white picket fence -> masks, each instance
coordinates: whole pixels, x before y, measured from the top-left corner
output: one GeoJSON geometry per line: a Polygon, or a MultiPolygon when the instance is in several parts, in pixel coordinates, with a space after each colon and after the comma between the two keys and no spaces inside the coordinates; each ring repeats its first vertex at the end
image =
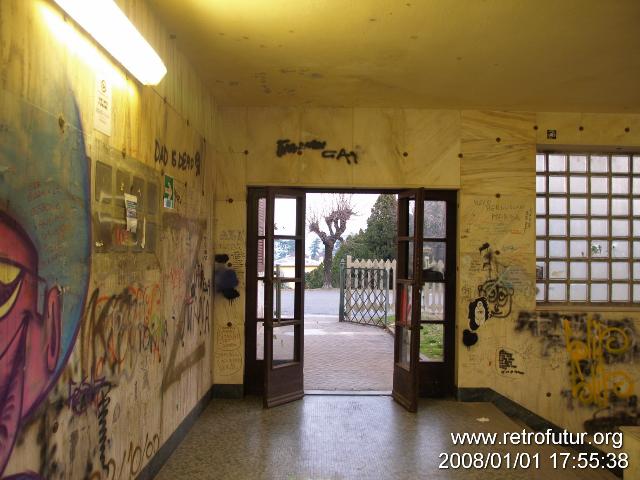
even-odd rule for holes
{"type": "Polygon", "coordinates": [[[341,278],[341,292],[340,321],[344,321],[382,326],[386,325],[387,320],[393,300],[392,290],[394,283],[396,261],[368,259],[364,260],[354,259],[347,255],[346,263],[342,265],[341,278]]]}

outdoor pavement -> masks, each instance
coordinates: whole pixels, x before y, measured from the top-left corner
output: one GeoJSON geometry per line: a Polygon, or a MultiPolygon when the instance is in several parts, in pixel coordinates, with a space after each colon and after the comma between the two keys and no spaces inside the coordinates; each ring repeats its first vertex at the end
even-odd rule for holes
{"type": "Polygon", "coordinates": [[[393,372],[393,337],[385,330],[379,327],[340,322],[337,316],[320,316],[310,315],[305,317],[304,378],[304,390],[372,391],[388,391],[392,390],[393,372]]]}
{"type": "MultiPolygon", "coordinates": [[[[357,391],[392,391],[394,337],[384,328],[367,325],[362,325],[338,321],[340,289],[311,289],[305,291],[304,383],[304,390],[357,391]]],[[[293,350],[293,329],[282,326],[274,341],[274,357],[282,359],[291,358],[293,350]]],[[[293,291],[284,289],[282,293],[282,306],[283,318],[291,317],[293,313],[293,291]]],[[[262,338],[262,332],[258,331],[258,338],[262,338]]]]}

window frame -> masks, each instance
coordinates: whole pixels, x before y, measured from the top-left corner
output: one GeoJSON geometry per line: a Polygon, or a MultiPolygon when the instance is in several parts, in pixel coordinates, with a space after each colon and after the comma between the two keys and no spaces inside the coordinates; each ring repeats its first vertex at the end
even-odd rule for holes
{"type": "Polygon", "coordinates": [[[640,309],[640,255],[634,256],[634,240],[640,251],[640,156],[636,152],[618,151],[537,151],[536,156],[536,227],[535,231],[536,279],[536,305],[537,309],[578,308],[582,310],[597,309],[640,309]],[[601,259],[607,266],[607,277],[602,280],[592,278],[592,267],[600,258],[592,256],[593,241],[601,240],[610,250],[601,259]],[[549,241],[565,240],[566,255],[559,257],[550,257],[549,241]],[[612,215],[612,201],[617,198],[628,201],[628,211],[626,215],[612,215]],[[618,301],[612,300],[613,284],[627,285],[627,300],[618,301]],[[628,194],[613,194],[613,178],[627,178],[628,194]],[[572,262],[586,262],[586,273],[583,279],[571,278],[572,262]],[[628,279],[613,279],[613,262],[627,264],[628,279]],[[565,235],[551,235],[549,220],[560,219],[565,221],[565,235]],[[571,240],[586,242],[586,255],[571,257],[571,240]],[[564,300],[549,300],[549,285],[564,285],[564,300]],[[591,211],[593,200],[606,199],[607,211],[605,215],[594,215],[591,211]],[[586,208],[583,214],[571,213],[571,198],[586,199],[586,208]],[[592,235],[592,220],[606,220],[607,228],[606,235],[592,235]],[[593,178],[606,177],[607,193],[592,193],[593,178]],[[628,157],[628,168],[626,172],[613,171],[612,162],[615,157],[628,157]],[[561,262],[565,264],[564,277],[551,278],[550,262],[561,262]],[[586,228],[585,234],[571,236],[571,219],[584,221],[586,228]],[[564,213],[550,213],[550,199],[566,199],[564,213]],[[614,242],[627,242],[628,248],[627,257],[613,257],[614,242]],[[592,300],[592,285],[606,285],[606,300],[592,300]],[[628,230],[626,235],[614,235],[612,223],[616,220],[626,220],[628,230]],[[592,171],[592,157],[606,157],[606,172],[592,171]],[[585,285],[584,300],[571,299],[571,284],[585,285]],[[549,159],[555,156],[564,156],[565,170],[550,170],[549,159]],[[553,177],[565,178],[564,192],[550,191],[550,185],[553,177]],[[571,170],[571,157],[585,157],[586,165],[583,171],[571,170]],[[584,191],[572,192],[571,177],[585,179],[584,191]],[[538,256],[538,241],[544,241],[544,255],[538,256]],[[537,212],[540,199],[544,199],[544,213],[537,212]],[[537,223],[544,219],[544,234],[540,234],[537,223]],[[542,264],[544,271],[541,279],[538,274],[538,267],[542,264]],[[539,170],[540,158],[544,158],[544,168],[539,170]],[[539,191],[540,181],[544,181],[544,191],[539,191]],[[634,278],[634,263],[638,268],[638,275],[634,278]],[[544,295],[539,299],[539,289],[542,285],[544,295]],[[634,178],[638,185],[634,193],[634,178]],[[634,211],[634,199],[639,204],[634,211]],[[634,288],[637,292],[634,302],[634,288]],[[634,230],[634,220],[638,224],[634,230]]]}

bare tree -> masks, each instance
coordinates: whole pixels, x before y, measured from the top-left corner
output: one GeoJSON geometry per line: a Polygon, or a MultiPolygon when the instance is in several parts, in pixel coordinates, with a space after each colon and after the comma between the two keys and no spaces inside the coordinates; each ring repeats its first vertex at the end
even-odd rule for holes
{"type": "Polygon", "coordinates": [[[342,236],[346,229],[348,220],[356,214],[353,208],[351,195],[343,194],[334,194],[331,202],[331,206],[322,213],[314,212],[310,213],[309,218],[309,231],[316,234],[320,239],[324,245],[324,258],[323,263],[324,271],[323,288],[331,288],[331,277],[334,246],[338,240],[345,242],[342,236]],[[322,219],[326,225],[329,232],[323,231],[320,225],[322,219]]]}

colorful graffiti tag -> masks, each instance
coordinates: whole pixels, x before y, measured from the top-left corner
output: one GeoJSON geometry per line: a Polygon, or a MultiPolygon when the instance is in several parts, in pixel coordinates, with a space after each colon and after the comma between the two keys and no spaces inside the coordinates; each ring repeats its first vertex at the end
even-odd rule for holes
{"type": "MultiPolygon", "coordinates": [[[[5,173],[0,180],[0,476],[4,473],[20,430],[41,404],[55,384],[67,362],[76,338],[88,284],[90,244],[89,219],[88,166],[78,112],[74,102],[56,106],[55,110],[61,110],[71,126],[63,130],[47,113],[26,105],[10,95],[3,95],[0,104],[0,112],[21,113],[11,118],[0,117],[0,124],[5,126],[0,133],[0,166],[5,173]]],[[[25,472],[9,478],[39,478],[35,473],[25,472]]]]}

